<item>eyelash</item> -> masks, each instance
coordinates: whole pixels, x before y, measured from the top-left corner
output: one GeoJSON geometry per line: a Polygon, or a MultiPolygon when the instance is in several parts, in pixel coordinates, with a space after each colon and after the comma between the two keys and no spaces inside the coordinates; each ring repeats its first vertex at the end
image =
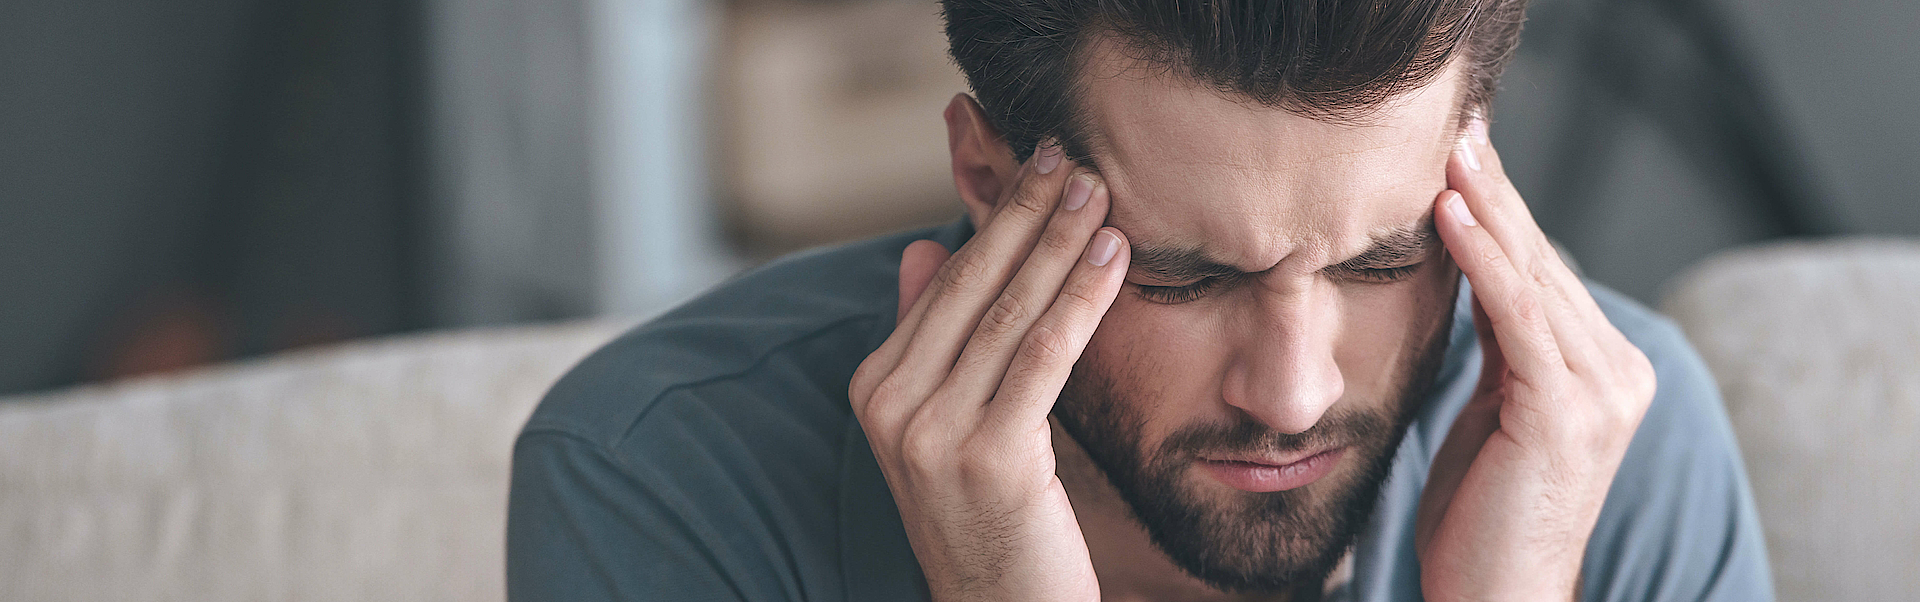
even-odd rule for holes
{"type": "MultiPolygon", "coordinates": [[[[1187,303],[1198,299],[1222,283],[1222,277],[1207,277],[1188,285],[1178,286],[1166,286],[1136,285],[1141,295],[1148,300],[1157,303],[1172,305],[1187,303]]],[[[1364,268],[1346,271],[1352,275],[1351,279],[1365,283],[1382,284],[1400,281],[1418,270],[1423,264],[1417,263],[1411,265],[1388,268],[1364,268]]]]}
{"type": "Polygon", "coordinates": [[[1387,283],[1396,282],[1405,278],[1415,272],[1423,264],[1417,263],[1409,265],[1387,268],[1365,268],[1350,271],[1356,280],[1372,283],[1387,283]]]}
{"type": "Polygon", "coordinates": [[[1163,286],[1137,285],[1141,296],[1152,302],[1170,305],[1175,305],[1189,302],[1197,299],[1219,284],[1221,279],[1217,277],[1208,277],[1184,286],[1163,286]]]}

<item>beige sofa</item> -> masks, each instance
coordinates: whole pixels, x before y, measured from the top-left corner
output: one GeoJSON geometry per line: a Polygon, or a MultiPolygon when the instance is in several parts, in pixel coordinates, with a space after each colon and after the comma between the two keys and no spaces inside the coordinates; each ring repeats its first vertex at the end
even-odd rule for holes
{"type": "Polygon", "coordinates": [[[1843,242],[1790,243],[1745,250],[1713,258],[1677,277],[1661,308],[1681,324],[1718,379],[1748,467],[1768,541],[1781,600],[1920,601],[1920,241],[1858,240],[1843,242]]]}
{"type": "MultiPolygon", "coordinates": [[[[572,363],[630,323],[602,322],[405,337],[303,352],[186,374],[0,400],[0,600],[501,600],[502,535],[509,452],[513,435],[543,390],[572,363]]],[[[1708,262],[1677,281],[1663,307],[1686,328],[1720,379],[1753,476],[1783,600],[1920,600],[1920,502],[1920,304],[1920,243],[1858,241],[1783,245],[1732,253],[1708,262]]]]}
{"type": "Polygon", "coordinates": [[[358,343],[194,372],[0,401],[0,600],[171,600],[212,601],[331,600],[502,600],[503,539],[509,451],[513,437],[544,390],[578,359],[622,330],[626,323],[594,323],[428,335],[358,343]]]}

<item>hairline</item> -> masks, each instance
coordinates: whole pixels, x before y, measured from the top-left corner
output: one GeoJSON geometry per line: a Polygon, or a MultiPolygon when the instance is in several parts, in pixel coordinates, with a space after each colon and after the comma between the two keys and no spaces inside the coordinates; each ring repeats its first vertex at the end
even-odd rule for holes
{"type": "MultiPolygon", "coordinates": [[[[1445,73],[1456,68],[1460,71],[1453,97],[1454,108],[1447,117],[1450,134],[1455,141],[1462,136],[1474,116],[1490,120],[1492,96],[1476,104],[1471,99],[1475,65],[1471,57],[1456,52],[1445,65],[1415,84],[1379,103],[1360,107],[1341,113],[1317,113],[1280,104],[1263,103],[1246,94],[1209,83],[1189,73],[1178,64],[1141,57],[1129,57],[1141,63],[1163,69],[1172,77],[1183,78],[1213,91],[1220,98],[1243,105],[1265,107],[1323,123],[1354,125],[1365,125],[1374,112],[1400,98],[1413,94],[1446,80],[1445,73]]],[[[1087,91],[1087,60],[1102,40],[1112,39],[1122,43],[1139,44],[1135,39],[1113,28],[1102,27],[1089,30],[1083,39],[1072,44],[1066,60],[1072,78],[1064,88],[1067,115],[1053,136],[1061,145],[1067,159],[1095,173],[1102,173],[1098,160],[1103,144],[1090,126],[1088,112],[1081,102],[1087,91]]]]}

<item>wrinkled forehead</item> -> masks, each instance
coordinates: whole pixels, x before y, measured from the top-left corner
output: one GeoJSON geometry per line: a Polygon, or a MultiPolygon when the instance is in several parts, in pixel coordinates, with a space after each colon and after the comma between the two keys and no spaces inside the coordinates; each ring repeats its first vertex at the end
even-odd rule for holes
{"type": "Polygon", "coordinates": [[[1353,122],[1339,123],[1316,120],[1233,96],[1185,76],[1097,48],[1087,55],[1076,101],[1084,118],[1084,137],[1093,162],[1107,180],[1113,199],[1109,223],[1126,232],[1133,243],[1202,248],[1221,261],[1250,270],[1271,268],[1284,260],[1311,263],[1357,252],[1370,234],[1416,223],[1445,185],[1445,163],[1457,135],[1458,68],[1450,68],[1430,84],[1393,99],[1353,122]]]}

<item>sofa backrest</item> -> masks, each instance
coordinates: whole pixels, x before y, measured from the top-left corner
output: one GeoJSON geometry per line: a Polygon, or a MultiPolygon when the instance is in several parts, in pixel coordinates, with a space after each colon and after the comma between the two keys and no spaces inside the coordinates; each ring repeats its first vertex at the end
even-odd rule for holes
{"type": "Polygon", "coordinates": [[[1920,240],[1853,240],[1781,244],[1732,252],[1705,262],[1675,279],[1662,309],[1680,323],[1719,381],[1754,487],[1781,600],[1920,600],[1920,426],[1920,240]]]}
{"type": "Polygon", "coordinates": [[[541,395],[565,370],[628,324],[621,322],[443,333],[348,344],[193,372],[0,400],[0,600],[502,600],[504,526],[510,452],[514,437],[541,395]]]}

